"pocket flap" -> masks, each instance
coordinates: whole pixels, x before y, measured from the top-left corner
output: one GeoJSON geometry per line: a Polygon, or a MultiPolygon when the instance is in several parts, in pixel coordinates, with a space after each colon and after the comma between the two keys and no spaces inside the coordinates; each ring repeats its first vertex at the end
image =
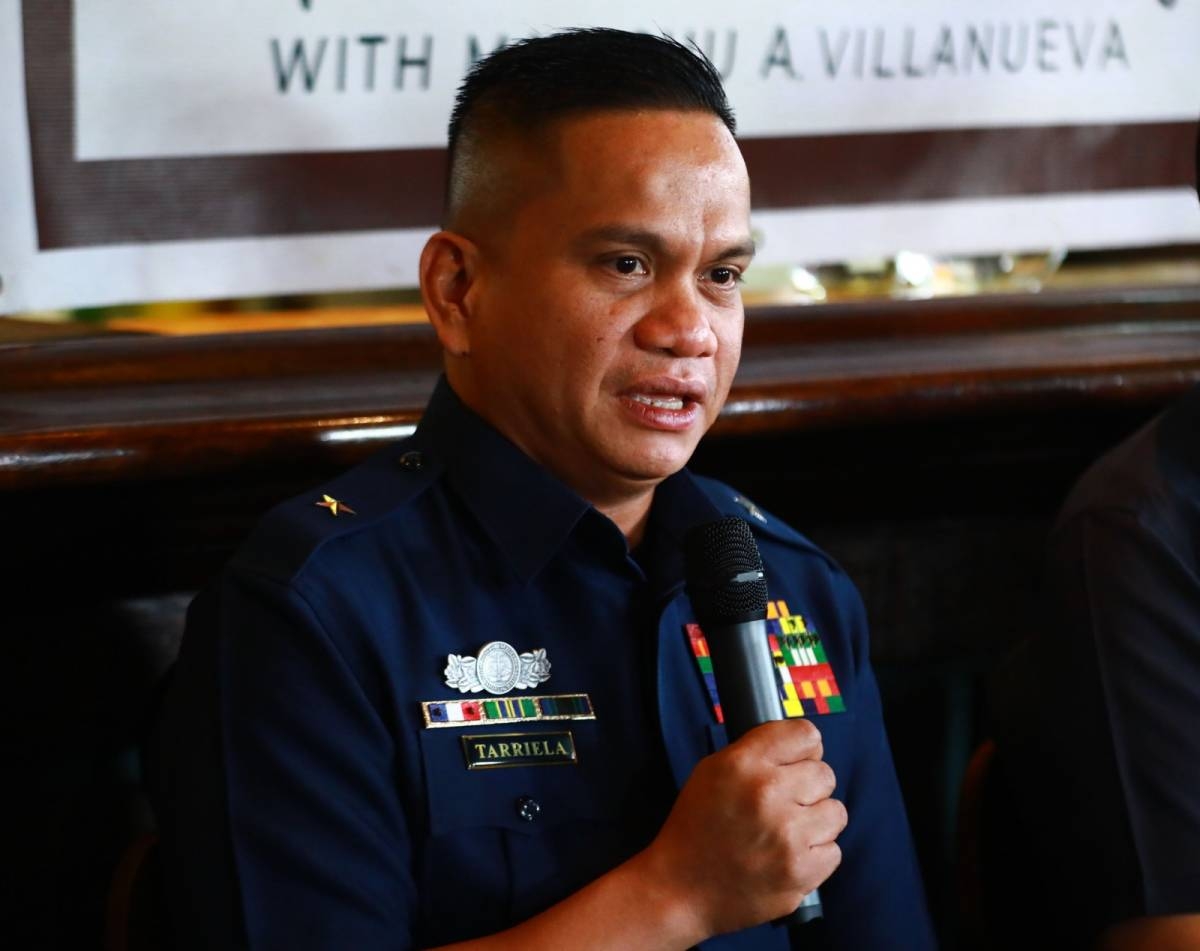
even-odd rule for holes
{"type": "MultiPolygon", "coordinates": [[[[548,728],[517,731],[500,728],[424,730],[418,735],[424,764],[430,833],[435,836],[473,828],[501,828],[533,835],[543,828],[578,819],[598,820],[612,816],[616,805],[606,794],[603,765],[588,737],[580,738],[578,730],[548,728]],[[464,741],[472,747],[491,744],[493,758],[501,742],[508,744],[502,757],[485,766],[469,769],[464,741]],[[576,758],[574,762],[562,762],[557,737],[570,732],[576,758]]],[[[479,759],[477,748],[472,750],[472,759],[479,759]]]]}

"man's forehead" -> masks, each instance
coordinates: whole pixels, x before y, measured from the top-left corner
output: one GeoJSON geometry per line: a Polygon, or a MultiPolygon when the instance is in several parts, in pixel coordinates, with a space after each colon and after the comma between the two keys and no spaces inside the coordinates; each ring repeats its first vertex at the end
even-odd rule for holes
{"type": "MultiPolygon", "coordinates": [[[[561,215],[565,207],[589,220],[569,223],[580,228],[596,225],[607,208],[625,208],[640,201],[646,214],[654,204],[664,210],[702,194],[714,217],[741,219],[721,226],[731,244],[747,239],[749,231],[749,183],[741,153],[733,137],[719,117],[705,111],[656,108],[600,110],[570,113],[534,128],[494,130],[490,143],[477,142],[472,160],[475,170],[471,199],[477,210],[488,208],[487,230],[493,234],[526,216],[561,215]]],[[[639,228],[639,219],[623,214],[610,221],[626,228],[639,228]]]]}
{"type": "Polygon", "coordinates": [[[703,130],[713,138],[725,141],[736,150],[736,143],[733,135],[718,116],[703,110],[682,109],[662,107],[644,107],[640,108],[620,108],[571,112],[547,122],[539,131],[542,144],[571,144],[594,137],[605,137],[618,142],[624,138],[638,136],[652,130],[656,141],[696,136],[697,130],[703,130]]]}
{"type": "Polygon", "coordinates": [[[749,187],[745,164],[735,139],[718,117],[700,111],[640,110],[634,111],[593,112],[557,123],[540,145],[539,154],[548,174],[577,188],[600,187],[608,177],[617,177],[633,190],[658,176],[682,173],[718,180],[721,188],[739,189],[749,187]]]}

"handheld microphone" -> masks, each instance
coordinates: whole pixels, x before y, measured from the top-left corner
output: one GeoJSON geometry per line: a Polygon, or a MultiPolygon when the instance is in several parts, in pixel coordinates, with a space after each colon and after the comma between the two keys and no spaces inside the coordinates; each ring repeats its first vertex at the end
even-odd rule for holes
{"type": "MultiPolygon", "coordinates": [[[[684,552],[686,589],[707,642],[728,737],[731,744],[751,728],[766,722],[785,719],[766,629],[767,590],[762,560],[748,523],[738,517],[726,517],[691,528],[685,540],[684,552]]],[[[785,921],[789,924],[801,924],[823,916],[818,890],[814,889],[785,921]]]]}

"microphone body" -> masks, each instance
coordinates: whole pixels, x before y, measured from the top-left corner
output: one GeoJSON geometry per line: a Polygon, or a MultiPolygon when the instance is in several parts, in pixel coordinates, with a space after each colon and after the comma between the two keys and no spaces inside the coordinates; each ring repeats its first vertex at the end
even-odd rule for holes
{"type": "MultiPolygon", "coordinates": [[[[685,541],[685,572],[687,589],[708,647],[726,731],[731,744],[755,726],[784,718],[776,674],[769,647],[766,623],[767,592],[761,558],[748,523],[734,516],[695,527],[685,541]]],[[[815,888],[782,923],[802,924],[823,916],[819,893],[815,888]]]]}
{"type": "Polygon", "coordinates": [[[765,617],[744,622],[716,623],[699,619],[709,649],[728,738],[732,743],[754,727],[766,722],[785,719],[779,696],[773,662],[770,653],[765,617]]]}

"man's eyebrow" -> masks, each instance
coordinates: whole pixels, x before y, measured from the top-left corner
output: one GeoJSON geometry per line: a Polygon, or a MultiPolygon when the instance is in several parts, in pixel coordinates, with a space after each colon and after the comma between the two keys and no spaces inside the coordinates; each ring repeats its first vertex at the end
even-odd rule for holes
{"type": "Polygon", "coordinates": [[[577,247],[584,249],[591,245],[599,243],[608,243],[646,249],[660,254],[666,247],[666,243],[662,236],[652,231],[621,225],[601,225],[580,233],[572,243],[577,247]]]}
{"type": "Polygon", "coordinates": [[[757,245],[753,238],[747,238],[746,240],[727,247],[717,256],[717,260],[723,260],[731,258],[752,258],[756,255],[757,249],[757,245]]]}
{"type": "MultiPolygon", "coordinates": [[[[660,255],[668,248],[666,242],[662,236],[652,231],[619,225],[603,225],[588,230],[578,235],[572,244],[581,249],[599,242],[605,242],[637,248],[643,248],[660,255]]],[[[756,253],[756,245],[752,237],[748,237],[744,240],[727,246],[714,256],[714,260],[724,260],[732,258],[753,258],[756,253]]]]}

